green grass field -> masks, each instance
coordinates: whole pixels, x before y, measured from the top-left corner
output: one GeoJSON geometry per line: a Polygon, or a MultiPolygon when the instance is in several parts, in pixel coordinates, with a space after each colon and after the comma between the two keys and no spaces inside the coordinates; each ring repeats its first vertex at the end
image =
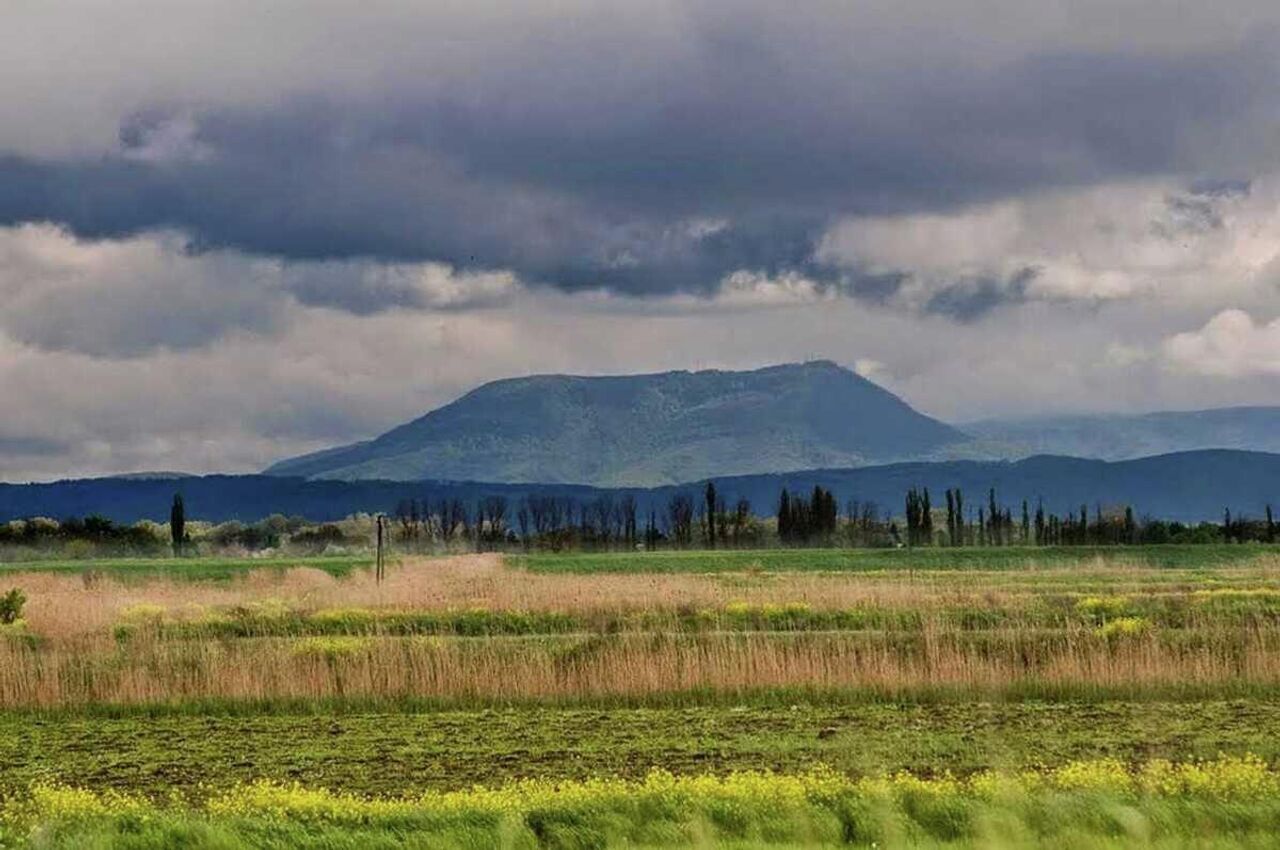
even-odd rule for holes
{"type": "Polygon", "coordinates": [[[138,713],[115,717],[82,713],[0,715],[0,794],[13,794],[42,779],[162,796],[175,789],[190,793],[266,778],[364,793],[391,794],[497,785],[529,777],[576,780],[612,776],[636,779],[657,767],[684,774],[760,770],[795,773],[821,763],[855,777],[908,770],[923,776],[1036,766],[1056,767],[1071,761],[1106,758],[1135,763],[1157,758],[1184,760],[1250,753],[1280,763],[1280,702],[1273,700],[1063,703],[790,704],[781,693],[777,699],[741,705],[697,705],[680,708],[560,708],[534,705],[464,711],[283,710],[231,713],[222,710],[138,713]]]}
{"type": "Polygon", "coordinates": [[[141,558],[55,559],[0,562],[0,574],[22,572],[42,572],[78,574],[93,573],[134,580],[161,578],[187,580],[224,580],[244,575],[256,570],[281,570],[296,567],[307,567],[322,570],[336,577],[348,576],[353,570],[372,567],[372,556],[354,556],[278,556],[267,558],[204,557],[196,558],[141,558]]]}
{"type": "MultiPolygon", "coordinates": [[[[835,572],[938,570],[1015,571],[1033,567],[1066,567],[1087,565],[1102,558],[1112,565],[1169,569],[1199,570],[1242,565],[1266,556],[1280,557],[1280,546],[1210,544],[1120,547],[1053,547],[858,549],[667,550],[652,552],[589,552],[512,554],[505,557],[514,567],[539,573],[670,573],[830,571],[835,572]]],[[[196,580],[221,580],[256,570],[313,567],[339,577],[373,565],[372,555],[345,556],[274,556],[266,558],[209,557],[197,558],[119,558],[0,561],[0,573],[40,571],[71,573],[96,572],[121,576],[182,578],[196,580]]]]}
{"type": "Polygon", "coordinates": [[[1280,556],[1280,546],[1223,544],[1114,547],[1042,547],[871,549],[793,549],[629,552],[623,553],[538,553],[510,556],[513,563],[530,571],[546,573],[685,573],[764,571],[834,571],[843,572],[927,570],[1017,570],[1032,567],[1075,567],[1102,558],[1115,565],[1155,568],[1206,569],[1245,564],[1264,555],[1280,556]]]}

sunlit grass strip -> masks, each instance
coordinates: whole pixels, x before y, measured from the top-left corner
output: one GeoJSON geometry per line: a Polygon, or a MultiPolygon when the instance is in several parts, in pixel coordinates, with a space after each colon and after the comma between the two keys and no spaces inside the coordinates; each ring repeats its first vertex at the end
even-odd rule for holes
{"type": "Polygon", "coordinates": [[[188,604],[173,609],[142,602],[121,609],[112,633],[121,640],[143,635],[188,640],[339,635],[411,636],[430,635],[469,637],[670,631],[701,633],[720,631],[884,631],[918,632],[925,628],[974,631],[1004,629],[1036,630],[1129,623],[1109,630],[1143,631],[1140,625],[1196,631],[1280,626],[1280,591],[1270,589],[1110,596],[1041,595],[1032,599],[945,604],[937,598],[921,597],[916,607],[873,605],[843,608],[820,608],[802,601],[766,602],[731,601],[721,606],[673,606],[641,610],[603,609],[574,612],[547,610],[493,610],[481,607],[429,611],[359,608],[328,608],[310,612],[292,609],[276,599],[218,610],[188,604]]]}
{"type": "Polygon", "coordinates": [[[197,803],[174,798],[157,803],[138,796],[41,784],[3,806],[0,823],[10,845],[34,835],[42,846],[75,846],[87,836],[99,835],[98,846],[111,846],[110,836],[126,833],[135,839],[149,830],[189,835],[192,823],[245,835],[297,828],[299,838],[316,838],[324,828],[466,835],[466,841],[446,841],[443,846],[606,846],[713,838],[821,844],[842,842],[899,846],[917,839],[942,840],[1042,838],[1056,834],[1122,836],[1131,835],[1241,833],[1266,830],[1280,813],[1280,774],[1253,755],[1198,763],[1150,762],[1133,769],[1115,761],[1076,762],[1054,770],[923,778],[908,774],[856,779],[822,768],[794,776],[756,772],[724,776],[677,776],[657,770],[641,780],[598,779],[581,782],[523,781],[502,787],[428,793],[404,798],[376,798],[265,781],[215,791],[197,803]]]}

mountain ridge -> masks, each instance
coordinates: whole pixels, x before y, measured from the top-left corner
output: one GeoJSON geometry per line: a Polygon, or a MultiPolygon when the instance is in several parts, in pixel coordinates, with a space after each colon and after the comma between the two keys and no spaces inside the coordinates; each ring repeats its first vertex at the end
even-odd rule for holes
{"type": "MultiPolygon", "coordinates": [[[[1131,506],[1140,514],[1187,521],[1219,519],[1226,507],[1236,516],[1259,516],[1267,504],[1280,505],[1280,454],[1206,449],[1115,462],[1043,454],[1018,460],[913,462],[851,468],[817,469],[715,478],[717,489],[730,505],[738,498],[747,498],[758,515],[772,515],[781,487],[804,493],[818,484],[834,492],[842,508],[850,498],[876,502],[881,509],[900,514],[904,495],[911,487],[927,487],[938,497],[948,488],[963,488],[971,507],[981,504],[988,488],[995,488],[1001,503],[1015,508],[1025,498],[1033,507],[1042,497],[1047,510],[1063,513],[1081,508],[1131,506]]],[[[174,480],[98,478],[38,484],[0,484],[0,521],[41,515],[55,518],[99,514],[118,521],[166,518],[174,491],[182,491],[191,517],[216,521],[231,519],[254,521],[272,513],[297,514],[322,522],[358,512],[392,512],[403,499],[460,498],[470,504],[487,495],[503,495],[514,501],[532,494],[573,498],[582,503],[601,494],[634,495],[643,511],[665,512],[668,499],[678,492],[698,498],[704,481],[648,488],[598,488],[585,485],[424,480],[402,481],[307,479],[293,476],[215,475],[174,480]]]]}
{"type": "Polygon", "coordinates": [[[475,387],[452,401],[370,439],[283,460],[268,467],[265,474],[341,480],[410,480],[430,478],[469,481],[584,484],[599,486],[656,486],[714,477],[887,464],[902,461],[1018,459],[1039,455],[1121,460],[1216,448],[1280,453],[1280,406],[1259,405],[1123,414],[1081,414],[991,418],[951,425],[920,413],[890,391],[827,359],[740,370],[679,370],[627,375],[572,375],[544,373],[498,379],[475,387]]]}
{"type": "Polygon", "coordinates": [[[937,452],[969,439],[959,430],[918,412],[888,390],[826,359],[797,364],[778,364],[751,370],[676,370],[649,374],[592,376],[543,374],[495,380],[374,438],[281,461],[268,467],[265,474],[346,480],[438,478],[461,480],[651,486],[714,476],[881,463],[937,452]]]}
{"type": "Polygon", "coordinates": [[[1046,453],[1114,460],[1120,460],[1174,452],[1216,448],[1273,452],[1280,452],[1280,406],[1245,405],[1231,407],[1116,414],[1079,414],[993,418],[962,423],[957,426],[993,451],[1012,457],[1023,457],[1046,453]]]}

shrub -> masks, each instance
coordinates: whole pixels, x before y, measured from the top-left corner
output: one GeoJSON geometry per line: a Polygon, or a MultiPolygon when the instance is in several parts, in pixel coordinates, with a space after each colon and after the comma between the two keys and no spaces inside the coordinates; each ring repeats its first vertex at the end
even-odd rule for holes
{"type": "Polygon", "coordinates": [[[20,588],[12,588],[0,598],[0,624],[11,625],[21,618],[26,599],[25,595],[20,588]]]}
{"type": "Polygon", "coordinates": [[[346,636],[329,636],[325,637],[310,637],[294,641],[291,648],[294,655],[302,657],[311,657],[322,658],[331,662],[340,658],[352,656],[372,649],[375,645],[374,640],[366,637],[346,636]]]}
{"type": "Polygon", "coordinates": [[[1096,623],[1101,624],[1109,620],[1128,616],[1132,610],[1131,602],[1127,597],[1119,596],[1091,596],[1080,600],[1075,607],[1082,614],[1093,619],[1096,623]]]}
{"type": "Polygon", "coordinates": [[[1147,633],[1150,629],[1150,622],[1140,617],[1120,617],[1105,623],[1094,630],[1096,634],[1109,640],[1115,640],[1139,636],[1147,633]]]}
{"type": "Polygon", "coordinates": [[[341,528],[333,524],[324,524],[313,529],[309,529],[298,532],[291,537],[290,542],[297,548],[313,552],[323,552],[327,547],[344,544],[348,539],[341,528]]]}

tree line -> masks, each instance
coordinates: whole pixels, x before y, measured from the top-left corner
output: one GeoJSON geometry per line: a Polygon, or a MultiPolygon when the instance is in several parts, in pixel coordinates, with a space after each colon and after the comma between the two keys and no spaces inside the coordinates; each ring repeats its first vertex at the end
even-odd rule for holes
{"type": "Polygon", "coordinates": [[[908,491],[905,507],[907,545],[972,546],[1049,546],[1232,542],[1277,542],[1277,528],[1272,507],[1267,505],[1262,519],[1234,518],[1227,508],[1222,525],[1206,522],[1191,524],[1137,516],[1131,505],[1110,507],[1081,505],[1078,510],[1061,514],[1046,512],[1042,500],[1038,501],[1033,513],[1027,500],[1021,500],[1020,511],[1000,503],[995,488],[988,489],[985,502],[974,511],[965,509],[964,495],[959,488],[945,490],[945,530],[935,534],[928,488],[908,491]]]}
{"type": "MultiPolygon", "coordinates": [[[[641,506],[634,495],[603,493],[588,499],[534,494],[517,499],[492,494],[475,500],[430,497],[401,500],[389,514],[393,544],[409,550],[455,549],[480,551],[518,549],[575,550],[796,547],[959,547],[1104,545],[1236,542],[1279,542],[1272,507],[1254,519],[1225,509],[1220,522],[1182,523],[1138,515],[1132,506],[1080,505],[1078,509],[1060,513],[1047,511],[1042,501],[1004,504],[993,488],[971,500],[958,488],[945,490],[940,504],[926,487],[909,488],[897,512],[869,500],[850,499],[841,504],[834,492],[818,485],[810,490],[780,489],[772,517],[759,516],[748,499],[726,500],[713,481],[698,488],[674,491],[664,502],[641,506]]],[[[230,521],[214,525],[190,521],[180,496],[174,499],[167,528],[149,520],[127,526],[96,516],[56,520],[36,518],[0,524],[0,551],[53,550],[154,554],[170,546],[174,555],[273,549],[316,552],[365,546],[374,518],[363,513],[333,524],[275,515],[253,524],[230,521]]]]}
{"type": "Polygon", "coordinates": [[[952,546],[956,547],[1104,545],[1240,541],[1276,542],[1276,525],[1270,506],[1262,519],[1233,518],[1228,510],[1223,523],[1188,524],[1137,515],[1132,506],[1106,508],[1100,504],[1061,514],[1047,512],[1041,500],[1033,508],[1025,499],[1013,507],[1001,502],[995,489],[989,489],[975,505],[959,488],[944,490],[942,504],[936,504],[928,488],[909,488],[899,515],[871,501],[849,499],[841,506],[835,494],[819,485],[808,491],[780,490],[772,522],[757,515],[746,498],[728,504],[712,481],[700,490],[676,491],[661,505],[642,513],[634,496],[603,494],[590,499],[532,495],[516,500],[490,495],[470,504],[458,499],[401,500],[394,511],[399,540],[414,544],[469,544],[478,549],[515,547],[549,549],[746,548],[770,545],[880,547],[952,546]]]}

